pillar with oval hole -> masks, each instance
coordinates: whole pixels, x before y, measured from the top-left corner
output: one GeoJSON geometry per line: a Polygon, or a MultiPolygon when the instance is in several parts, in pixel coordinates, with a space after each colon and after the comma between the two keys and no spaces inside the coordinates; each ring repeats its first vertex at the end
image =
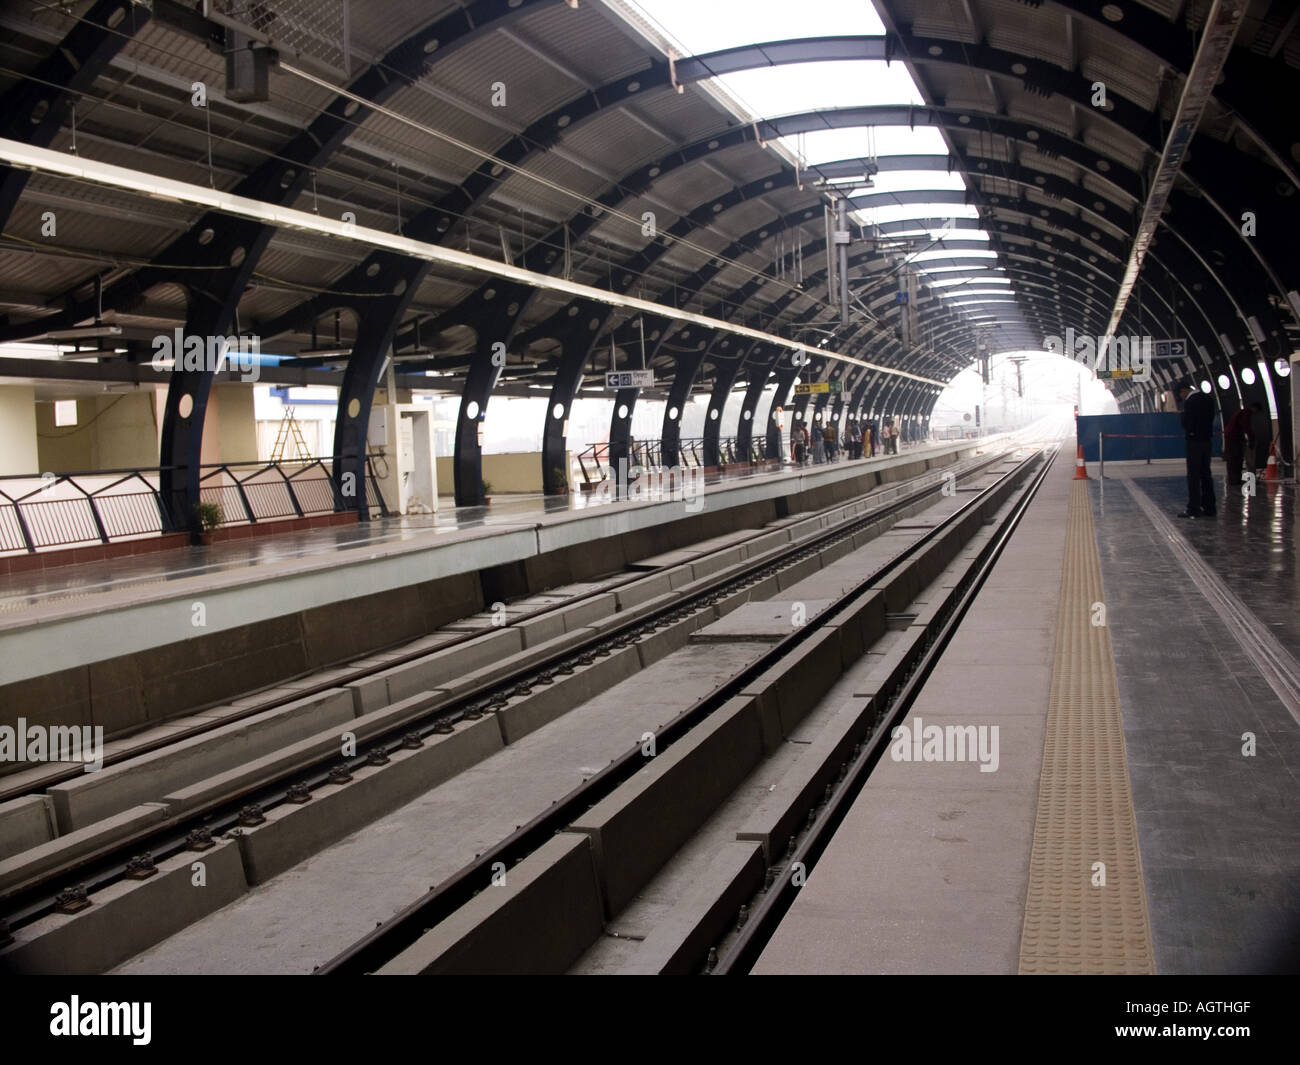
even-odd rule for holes
{"type": "Polygon", "coordinates": [[[201,498],[201,470],[204,421],[216,367],[207,363],[208,339],[232,333],[238,304],[256,263],[275,231],[258,223],[210,214],[169,250],[167,255],[199,268],[185,273],[189,302],[182,338],[198,338],[203,341],[204,358],[201,368],[187,368],[181,352],[173,352],[175,363],[170,375],[159,446],[160,496],[166,507],[170,530],[199,531],[195,509],[201,498]]]}
{"type": "Polygon", "coordinates": [[[676,353],[677,362],[673,380],[666,402],[661,434],[660,463],[667,468],[681,465],[681,416],[695,379],[704,359],[706,341],[700,338],[698,329],[689,326],[673,335],[669,345],[676,353]]]}
{"type": "Polygon", "coordinates": [[[791,362],[788,353],[782,352],[778,357],[775,373],[776,384],[769,407],[766,427],[764,457],[769,460],[783,460],[789,456],[784,446],[784,436],[791,430],[791,413],[789,403],[794,381],[800,369],[791,362]]]}
{"type": "Polygon", "coordinates": [[[757,407],[778,354],[776,350],[761,342],[751,349],[746,389],[742,398],[736,438],[737,459],[750,463],[754,457],[753,436],[757,407]]]}
{"type": "Polygon", "coordinates": [[[484,503],[482,468],[482,438],[490,397],[502,375],[509,357],[508,348],[531,290],[525,286],[502,283],[484,285],[477,295],[475,314],[465,321],[475,329],[476,335],[474,356],[469,366],[458,412],[454,441],[453,466],[454,495],[456,506],[478,506],[484,503]]]}
{"type": "Polygon", "coordinates": [[[336,510],[356,510],[360,521],[369,520],[370,510],[367,486],[367,439],[371,411],[378,380],[390,354],[396,329],[427,268],[419,269],[414,284],[399,274],[401,264],[397,255],[381,253],[372,258],[378,267],[372,279],[378,283],[393,277],[391,294],[368,300],[365,313],[359,318],[358,331],[340,388],[335,428],[333,475],[336,510]]]}
{"type": "Polygon", "coordinates": [[[715,341],[710,350],[714,367],[714,381],[706,414],[703,435],[703,466],[716,467],[724,465],[730,457],[722,454],[720,445],[721,427],[727,401],[734,383],[741,369],[747,352],[740,350],[741,346],[735,339],[723,337],[715,341]]]}

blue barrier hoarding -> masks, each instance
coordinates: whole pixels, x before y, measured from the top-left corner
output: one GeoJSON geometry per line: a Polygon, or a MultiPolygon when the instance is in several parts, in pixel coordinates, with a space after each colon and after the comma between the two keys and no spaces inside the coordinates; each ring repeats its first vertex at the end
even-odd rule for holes
{"type": "MultiPolygon", "coordinates": [[[[1107,462],[1185,457],[1184,433],[1178,413],[1158,413],[1081,416],[1077,419],[1079,442],[1083,445],[1085,462],[1100,461],[1099,434],[1106,433],[1105,458],[1107,462]]],[[[1216,457],[1221,455],[1221,430],[1216,422],[1212,454],[1216,457]]]]}

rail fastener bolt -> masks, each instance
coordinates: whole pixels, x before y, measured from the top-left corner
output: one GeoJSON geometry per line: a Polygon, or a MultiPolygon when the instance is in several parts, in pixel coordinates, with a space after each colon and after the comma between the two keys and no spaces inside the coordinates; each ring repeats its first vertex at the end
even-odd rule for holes
{"type": "Polygon", "coordinates": [[[158,870],[156,865],[149,852],[145,852],[131,858],[127,863],[124,875],[127,879],[138,880],[145,880],[157,874],[158,870]]]}
{"type": "Polygon", "coordinates": [[[189,850],[198,851],[205,851],[215,846],[210,830],[204,826],[189,831],[186,838],[186,845],[189,850]]]}
{"type": "Polygon", "coordinates": [[[89,907],[92,903],[84,886],[77,885],[66,888],[58,893],[55,899],[54,906],[55,911],[62,914],[75,914],[89,907]]]}
{"type": "Polygon", "coordinates": [[[306,784],[299,782],[290,785],[286,792],[285,800],[290,803],[300,805],[305,804],[311,800],[311,793],[306,784]]]}

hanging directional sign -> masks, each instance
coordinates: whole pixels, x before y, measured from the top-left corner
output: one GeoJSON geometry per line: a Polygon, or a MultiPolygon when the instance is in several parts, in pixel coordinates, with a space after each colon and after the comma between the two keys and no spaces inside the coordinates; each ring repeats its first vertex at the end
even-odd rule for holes
{"type": "Polygon", "coordinates": [[[795,387],[795,395],[823,394],[832,394],[837,395],[842,394],[842,382],[836,381],[816,382],[805,384],[800,384],[795,387]]]}
{"type": "Polygon", "coordinates": [[[653,370],[634,370],[632,371],[618,371],[606,373],[606,389],[643,388],[653,388],[655,383],[653,370]]]}
{"type": "Polygon", "coordinates": [[[1175,338],[1177,339],[1155,340],[1153,346],[1153,359],[1171,359],[1185,357],[1188,353],[1188,345],[1185,338],[1175,338]]]}

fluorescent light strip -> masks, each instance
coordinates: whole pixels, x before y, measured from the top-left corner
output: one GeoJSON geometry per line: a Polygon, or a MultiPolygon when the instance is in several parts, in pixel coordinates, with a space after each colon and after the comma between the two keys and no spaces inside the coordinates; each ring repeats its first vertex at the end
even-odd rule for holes
{"type": "Polygon", "coordinates": [[[1106,340],[1113,338],[1138,277],[1143,261],[1155,234],[1187,150],[1195,134],[1242,21],[1242,10],[1237,0],[1215,0],[1206,19],[1195,57],[1185,80],[1183,89],[1157,169],[1150,182],[1150,188],[1107,330],[1106,340]]]}
{"type": "Polygon", "coordinates": [[[212,189],[0,138],[0,161],[21,168],[113,187],[175,202],[186,203],[278,227],[302,230],[355,241],[413,258],[498,277],[570,296],[664,317],[875,370],[919,382],[946,387],[946,383],[705,316],[501,263],[468,253],[353,224],[212,189]]]}

